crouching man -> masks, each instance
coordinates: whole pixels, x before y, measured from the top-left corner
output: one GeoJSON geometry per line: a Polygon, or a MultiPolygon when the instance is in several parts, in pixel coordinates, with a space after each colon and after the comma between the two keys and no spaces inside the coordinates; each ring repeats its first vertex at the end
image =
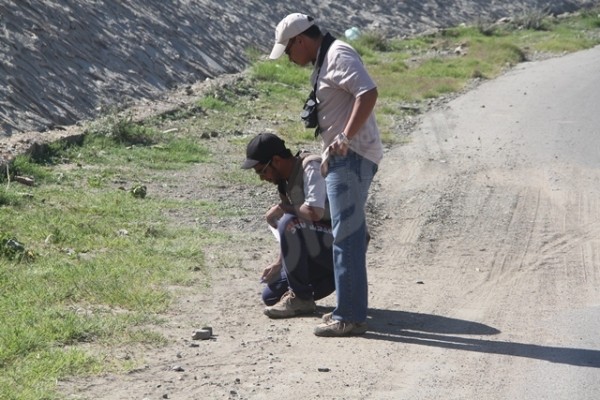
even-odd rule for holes
{"type": "Polygon", "coordinates": [[[246,159],[242,166],[243,169],[254,169],[261,179],[277,185],[280,202],[269,209],[266,214],[267,223],[274,229],[279,240],[280,250],[278,259],[264,269],[261,280],[267,284],[262,295],[266,307],[264,313],[271,318],[285,318],[314,312],[316,308],[315,300],[323,299],[335,290],[332,247],[333,241],[325,181],[320,172],[321,157],[304,152],[300,152],[295,155],[286,147],[284,141],[274,134],[262,133],[253,138],[247,145],[246,159]]]}

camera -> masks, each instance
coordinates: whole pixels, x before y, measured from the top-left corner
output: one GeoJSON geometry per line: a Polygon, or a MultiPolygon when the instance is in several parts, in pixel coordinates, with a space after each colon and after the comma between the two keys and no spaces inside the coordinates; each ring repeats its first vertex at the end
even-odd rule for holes
{"type": "Polygon", "coordinates": [[[300,117],[303,121],[306,128],[318,128],[318,121],[317,104],[316,97],[313,90],[311,92],[303,107],[303,111],[301,112],[300,117]]]}

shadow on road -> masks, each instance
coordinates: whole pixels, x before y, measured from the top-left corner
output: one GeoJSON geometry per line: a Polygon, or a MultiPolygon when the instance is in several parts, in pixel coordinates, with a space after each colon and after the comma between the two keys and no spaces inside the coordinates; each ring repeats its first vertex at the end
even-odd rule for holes
{"type": "Polygon", "coordinates": [[[600,350],[556,347],[522,343],[498,341],[474,338],[468,338],[455,335],[494,335],[500,333],[498,329],[476,322],[434,315],[391,310],[369,309],[369,331],[364,335],[364,339],[382,340],[452,349],[530,358],[549,361],[556,363],[587,367],[600,368],[600,350]]]}

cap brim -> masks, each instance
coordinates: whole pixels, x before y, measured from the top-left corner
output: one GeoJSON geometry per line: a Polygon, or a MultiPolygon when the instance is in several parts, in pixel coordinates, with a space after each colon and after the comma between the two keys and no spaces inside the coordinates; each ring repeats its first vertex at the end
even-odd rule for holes
{"type": "Polygon", "coordinates": [[[286,43],[275,43],[275,44],[269,56],[270,59],[277,59],[282,56],[285,51],[286,48],[289,41],[284,42],[286,43]]]}
{"type": "Polygon", "coordinates": [[[250,159],[246,159],[244,163],[242,164],[241,168],[244,169],[248,169],[252,168],[258,164],[259,164],[259,161],[250,159]]]}

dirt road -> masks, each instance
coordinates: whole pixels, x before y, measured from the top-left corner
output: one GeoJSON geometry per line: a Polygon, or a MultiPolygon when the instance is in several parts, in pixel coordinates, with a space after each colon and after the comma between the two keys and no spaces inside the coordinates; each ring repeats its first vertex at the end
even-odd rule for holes
{"type": "Polygon", "coordinates": [[[379,238],[382,248],[375,257],[381,267],[371,274],[375,304],[389,312],[385,299],[394,296],[404,315],[398,317],[398,328],[385,330],[397,340],[395,373],[387,376],[392,383],[389,398],[428,399],[600,399],[600,207],[600,149],[598,105],[600,84],[600,48],[539,63],[523,64],[501,78],[488,83],[452,102],[447,108],[428,115],[410,145],[394,149],[386,158],[381,179],[383,198],[391,217],[379,238]]]}
{"type": "MultiPolygon", "coordinates": [[[[108,376],[62,385],[69,398],[110,399],[482,399],[600,399],[600,124],[600,48],[560,58],[522,65],[498,79],[484,84],[425,117],[409,144],[393,148],[385,155],[370,203],[378,218],[370,253],[370,332],[359,338],[318,338],[311,334],[319,315],[289,320],[269,320],[260,313],[258,273],[274,255],[266,230],[249,236],[247,242],[234,244],[246,264],[240,268],[221,268],[208,291],[182,297],[164,331],[176,343],[156,353],[135,353],[147,366],[124,376],[108,376]],[[215,339],[193,343],[190,339],[191,326],[213,325],[215,339]]],[[[333,297],[320,303],[320,313],[331,310],[333,297]]]]}

